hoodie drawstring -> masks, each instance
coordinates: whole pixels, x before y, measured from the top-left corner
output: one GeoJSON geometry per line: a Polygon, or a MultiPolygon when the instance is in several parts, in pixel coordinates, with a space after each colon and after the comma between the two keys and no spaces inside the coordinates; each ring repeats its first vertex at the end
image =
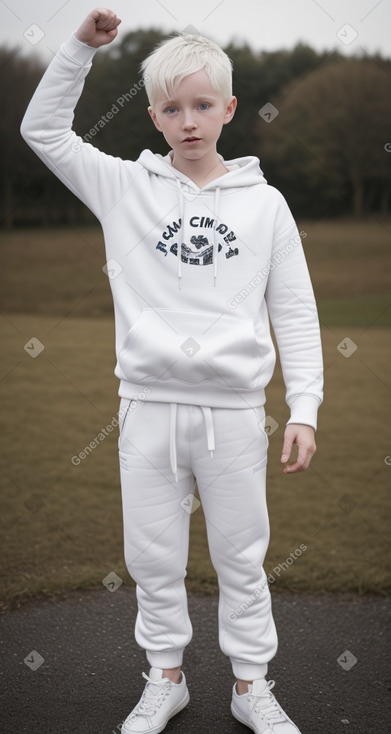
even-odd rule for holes
{"type": "Polygon", "coordinates": [[[177,408],[177,403],[171,403],[170,406],[170,458],[171,468],[175,478],[176,483],[178,481],[177,466],[176,439],[176,430],[177,408]]]}
{"type": "MultiPolygon", "coordinates": [[[[176,178],[176,183],[179,202],[180,220],[181,224],[180,225],[178,246],[177,251],[177,269],[178,289],[181,290],[182,266],[182,243],[184,240],[184,198],[182,192],[180,179],[176,178]]],[[[212,253],[213,267],[213,285],[216,286],[218,261],[218,246],[216,230],[217,215],[219,204],[220,188],[216,187],[214,194],[213,212],[214,216],[213,239],[212,253]]]]}
{"type": "MultiPolygon", "coordinates": [[[[170,460],[171,468],[175,478],[175,482],[178,482],[177,462],[176,439],[177,407],[177,403],[170,403],[170,460]]],[[[211,408],[206,406],[200,406],[203,413],[205,424],[207,440],[207,447],[210,452],[212,459],[215,448],[215,443],[213,419],[211,408]]]]}
{"type": "MultiPolygon", "coordinates": [[[[216,226],[214,226],[213,231],[213,283],[214,287],[216,286],[217,272],[218,252],[218,248],[216,232],[216,226]]],[[[214,211],[215,224],[217,220],[217,214],[219,203],[219,199],[220,189],[217,187],[215,190],[214,202],[213,213],[214,211]]]]}
{"type": "Polygon", "coordinates": [[[182,243],[184,228],[184,206],[183,197],[181,189],[181,184],[179,179],[176,179],[178,195],[179,200],[180,218],[180,228],[178,245],[177,252],[177,267],[178,289],[181,289],[182,267],[182,243]]]}

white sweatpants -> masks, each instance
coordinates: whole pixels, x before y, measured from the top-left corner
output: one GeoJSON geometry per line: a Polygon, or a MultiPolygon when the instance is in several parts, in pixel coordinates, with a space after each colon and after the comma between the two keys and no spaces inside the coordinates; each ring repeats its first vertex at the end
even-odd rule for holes
{"type": "Polygon", "coordinates": [[[184,650],[192,638],[192,627],[188,612],[185,583],[192,502],[196,480],[205,516],[210,556],[218,577],[219,589],[219,642],[222,652],[230,658],[235,677],[250,681],[265,676],[268,662],[277,651],[277,635],[272,615],[270,593],[263,564],[269,541],[269,525],[265,487],[268,440],[264,428],[265,408],[226,409],[148,401],[132,401],[121,398],[119,417],[119,450],[124,527],[124,549],[127,568],[136,585],[138,611],[135,627],[135,640],[145,650],[150,666],[168,669],[182,665],[184,650]]]}

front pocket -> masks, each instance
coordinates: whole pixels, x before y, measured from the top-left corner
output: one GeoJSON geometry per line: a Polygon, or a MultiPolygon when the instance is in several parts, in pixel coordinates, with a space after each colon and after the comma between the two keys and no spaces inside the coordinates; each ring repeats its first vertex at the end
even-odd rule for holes
{"type": "Polygon", "coordinates": [[[128,333],[118,357],[119,377],[137,384],[149,384],[156,381],[163,382],[177,381],[193,386],[211,383],[226,389],[250,389],[259,386],[262,361],[259,348],[251,319],[209,312],[145,308],[128,333]]]}

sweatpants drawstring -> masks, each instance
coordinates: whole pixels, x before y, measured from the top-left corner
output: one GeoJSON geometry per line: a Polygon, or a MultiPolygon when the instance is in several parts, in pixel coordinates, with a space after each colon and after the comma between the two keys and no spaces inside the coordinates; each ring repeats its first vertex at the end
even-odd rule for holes
{"type": "MultiPolygon", "coordinates": [[[[177,403],[170,403],[170,462],[172,471],[176,482],[178,481],[177,462],[176,439],[177,407],[177,403]]],[[[205,424],[207,440],[207,447],[210,452],[212,459],[215,448],[215,441],[213,419],[211,408],[206,406],[200,406],[203,413],[205,424]]]]}
{"type": "Polygon", "coordinates": [[[207,436],[207,447],[211,454],[211,458],[213,458],[213,452],[215,448],[214,430],[212,413],[210,407],[200,406],[203,412],[204,417],[207,436]]]}

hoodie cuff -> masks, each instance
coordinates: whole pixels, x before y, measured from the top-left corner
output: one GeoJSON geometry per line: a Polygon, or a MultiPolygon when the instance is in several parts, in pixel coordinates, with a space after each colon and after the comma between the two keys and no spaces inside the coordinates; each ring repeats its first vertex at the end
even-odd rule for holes
{"type": "Polygon", "coordinates": [[[75,33],[71,33],[73,34],[68,38],[66,42],[61,45],[62,52],[69,58],[81,66],[90,66],[92,62],[93,57],[98,49],[87,45],[76,38],[75,33]]]}
{"type": "Polygon", "coordinates": [[[313,427],[316,432],[317,426],[317,415],[320,404],[319,398],[312,395],[298,395],[293,400],[292,404],[290,405],[291,415],[286,425],[293,423],[309,425],[313,427]]]}

